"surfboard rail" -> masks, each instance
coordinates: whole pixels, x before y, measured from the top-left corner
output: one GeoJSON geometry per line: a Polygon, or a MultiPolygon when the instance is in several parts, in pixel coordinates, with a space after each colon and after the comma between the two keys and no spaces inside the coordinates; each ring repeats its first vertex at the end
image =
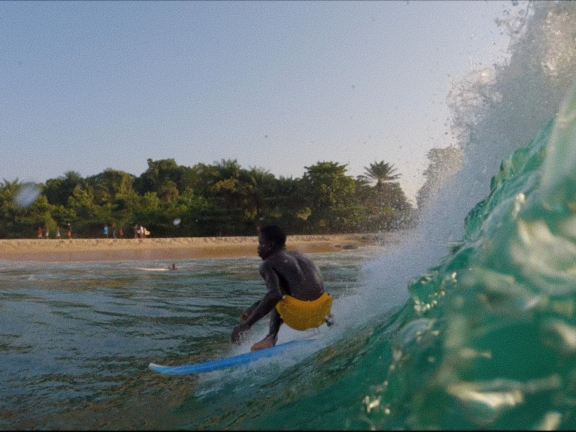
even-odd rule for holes
{"type": "Polygon", "coordinates": [[[272,347],[240,354],[233,356],[200,363],[177,366],[169,366],[152,363],[148,365],[149,369],[155,372],[167,375],[181,375],[194,374],[218,370],[248,364],[261,358],[265,358],[280,354],[292,348],[313,342],[315,339],[307,339],[295,340],[276,345],[272,347]]]}

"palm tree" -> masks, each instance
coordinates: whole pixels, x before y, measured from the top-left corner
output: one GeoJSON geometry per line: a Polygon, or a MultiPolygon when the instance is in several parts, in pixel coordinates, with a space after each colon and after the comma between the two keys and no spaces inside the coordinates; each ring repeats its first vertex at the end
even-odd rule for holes
{"type": "Polygon", "coordinates": [[[373,203],[378,209],[377,223],[380,230],[386,227],[390,227],[391,221],[391,216],[394,212],[392,205],[393,204],[394,188],[388,183],[398,179],[401,175],[396,173],[396,168],[391,164],[382,161],[371,163],[369,167],[364,167],[365,171],[364,176],[361,176],[363,180],[370,182],[377,182],[373,190],[375,193],[372,198],[374,200],[373,203]],[[385,208],[387,209],[385,213],[385,208]]]}
{"type": "Polygon", "coordinates": [[[396,174],[396,169],[393,164],[386,163],[383,161],[371,163],[369,167],[364,167],[365,169],[364,177],[371,181],[376,181],[376,187],[379,191],[382,187],[383,183],[392,181],[397,180],[400,176],[400,174],[396,174]]]}

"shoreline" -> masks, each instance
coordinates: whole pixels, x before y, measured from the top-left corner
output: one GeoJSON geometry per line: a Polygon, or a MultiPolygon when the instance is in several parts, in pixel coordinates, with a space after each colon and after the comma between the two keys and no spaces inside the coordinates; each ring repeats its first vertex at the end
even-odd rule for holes
{"type": "MultiPolygon", "coordinates": [[[[29,261],[38,262],[111,261],[181,260],[186,259],[208,259],[242,257],[257,257],[258,236],[248,237],[199,237],[153,238],[136,239],[132,238],[115,239],[111,238],[87,239],[22,239],[0,240],[0,261],[19,262],[29,261]]],[[[288,236],[286,244],[288,250],[297,250],[307,254],[312,253],[334,253],[358,248],[379,246],[389,243],[395,243],[402,233],[392,233],[341,234],[329,235],[298,235],[288,236]]]]}

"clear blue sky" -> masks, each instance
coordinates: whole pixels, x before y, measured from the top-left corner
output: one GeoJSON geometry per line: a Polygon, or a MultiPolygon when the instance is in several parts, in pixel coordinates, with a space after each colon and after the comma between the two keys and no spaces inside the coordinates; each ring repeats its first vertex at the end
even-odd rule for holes
{"type": "Polygon", "coordinates": [[[180,165],[210,164],[225,159],[236,159],[243,168],[260,167],[279,177],[302,177],[306,167],[324,160],[348,165],[347,175],[358,176],[371,162],[383,160],[396,166],[403,189],[411,200],[423,181],[427,150],[450,145],[447,123],[449,112],[445,103],[450,81],[474,69],[488,66],[497,61],[507,43],[494,22],[502,10],[513,8],[511,1],[386,1],[372,2],[292,1],[63,2],[13,2],[0,2],[0,141],[3,152],[0,161],[0,179],[43,182],[73,170],[86,177],[111,168],[139,175],[147,169],[147,159],[173,158],[180,165]]]}

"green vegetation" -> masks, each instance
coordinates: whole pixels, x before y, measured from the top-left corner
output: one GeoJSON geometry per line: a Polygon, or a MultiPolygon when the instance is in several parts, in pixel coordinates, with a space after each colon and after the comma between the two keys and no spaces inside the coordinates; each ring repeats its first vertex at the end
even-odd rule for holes
{"type": "Polygon", "coordinates": [[[277,178],[267,171],[255,168],[244,169],[234,160],[223,160],[213,165],[198,164],[192,167],[180,166],[172,159],[154,161],[148,158],[148,169],[138,177],[124,172],[111,169],[85,179],[71,170],[61,177],[47,180],[45,184],[37,184],[40,194],[30,205],[20,207],[14,199],[24,184],[17,180],[0,183],[0,238],[29,238],[37,236],[38,227],[48,228],[53,238],[58,226],[64,238],[68,222],[73,227],[73,238],[101,237],[104,224],[124,232],[124,237],[134,237],[133,225],[141,224],[151,231],[153,237],[228,236],[255,235],[257,226],[275,223],[284,227],[289,234],[326,234],[388,231],[409,227],[414,223],[416,213],[396,180],[399,176],[392,165],[382,162],[375,162],[366,168],[366,174],[355,179],[345,174],[346,166],[331,162],[320,162],[307,168],[302,178],[277,178]]]}

